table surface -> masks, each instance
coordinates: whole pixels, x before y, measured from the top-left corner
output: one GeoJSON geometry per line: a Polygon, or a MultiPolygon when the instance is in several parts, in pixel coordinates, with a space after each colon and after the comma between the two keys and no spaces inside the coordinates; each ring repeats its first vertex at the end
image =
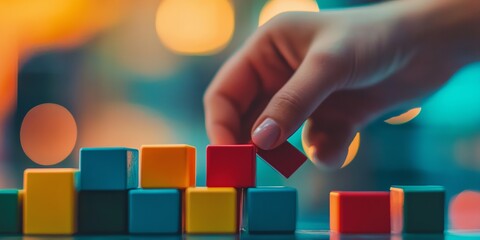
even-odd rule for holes
{"type": "Polygon", "coordinates": [[[254,240],[262,240],[273,239],[284,240],[307,239],[320,239],[343,240],[371,239],[378,240],[443,240],[480,239],[480,230],[467,232],[453,231],[448,231],[444,234],[433,235],[431,234],[408,234],[398,235],[380,234],[376,235],[356,234],[338,234],[327,231],[299,230],[293,234],[279,234],[275,235],[269,234],[265,234],[251,235],[242,233],[241,235],[117,235],[100,235],[96,236],[92,235],[85,236],[81,235],[77,236],[26,236],[0,235],[0,239],[5,240],[41,240],[46,239],[69,240],[87,240],[92,239],[123,240],[151,240],[155,239],[176,240],[181,240],[185,239],[190,240],[205,240],[209,239],[220,240],[235,240],[239,239],[254,240]]]}

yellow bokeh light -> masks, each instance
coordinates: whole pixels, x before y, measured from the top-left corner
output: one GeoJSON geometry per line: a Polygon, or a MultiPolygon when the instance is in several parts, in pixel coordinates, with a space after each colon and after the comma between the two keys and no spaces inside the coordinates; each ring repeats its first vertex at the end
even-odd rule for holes
{"type": "Polygon", "coordinates": [[[48,103],[37,106],[31,109],[26,115],[23,120],[20,131],[20,139],[23,150],[30,159],[40,165],[51,165],[56,164],[64,160],[72,151],[75,145],[77,137],[77,128],[75,120],[70,112],[65,108],[57,104],[48,103]]]}
{"type": "Polygon", "coordinates": [[[92,0],[18,0],[14,1],[4,1],[0,2],[0,6],[5,12],[12,13],[7,15],[6,20],[18,30],[19,49],[27,55],[38,49],[42,49],[54,47],[69,47],[76,46],[85,41],[95,33],[111,25],[118,20],[126,5],[127,0],[104,0],[100,1],[92,0]]]}
{"type": "Polygon", "coordinates": [[[259,27],[265,23],[275,16],[281,13],[293,11],[314,12],[318,12],[319,8],[315,0],[271,0],[266,3],[261,12],[259,18],[259,27]]]}
{"type": "Polygon", "coordinates": [[[385,120],[386,123],[394,125],[398,125],[406,123],[412,120],[421,113],[421,108],[419,107],[408,110],[407,112],[406,112],[397,116],[385,120]]]}
{"type": "Polygon", "coordinates": [[[354,138],[348,148],[348,152],[345,160],[341,168],[343,168],[350,164],[353,160],[357,154],[360,144],[360,134],[361,133],[357,132],[354,138]]]}
{"type": "Polygon", "coordinates": [[[158,7],[156,18],[156,28],[159,39],[167,48],[175,52],[183,54],[192,54],[196,55],[211,54],[219,51],[225,47],[229,42],[234,32],[234,11],[231,2],[227,0],[205,0],[201,1],[195,0],[163,0],[158,7]]]}

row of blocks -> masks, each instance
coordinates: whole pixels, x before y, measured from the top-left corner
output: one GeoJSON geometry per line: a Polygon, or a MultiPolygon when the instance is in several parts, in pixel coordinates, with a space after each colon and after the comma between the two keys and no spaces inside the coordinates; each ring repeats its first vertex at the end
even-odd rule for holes
{"type": "Polygon", "coordinates": [[[0,190],[0,210],[9,209],[8,215],[4,214],[0,219],[0,233],[18,233],[22,230],[26,234],[120,233],[178,233],[184,231],[188,233],[237,233],[241,225],[252,232],[293,232],[296,226],[297,194],[295,189],[283,187],[269,187],[255,188],[255,167],[256,151],[254,145],[228,145],[207,147],[207,187],[195,187],[195,148],[187,145],[161,145],[159,146],[142,146],[139,159],[139,150],[127,148],[84,148],[80,150],[80,171],[73,169],[26,169],[24,176],[24,190],[0,190]],[[23,225],[21,222],[23,212],[23,225]]]}
{"type": "Polygon", "coordinates": [[[22,210],[23,212],[23,234],[73,234],[77,232],[87,234],[112,234],[133,233],[137,234],[150,233],[162,234],[189,233],[237,233],[242,225],[251,232],[294,232],[296,227],[297,194],[295,189],[286,187],[272,187],[250,188],[246,190],[246,197],[244,198],[241,191],[234,188],[216,188],[198,187],[188,188],[184,191],[177,189],[136,189],[125,191],[75,191],[73,182],[75,169],[46,169],[42,170],[26,170],[25,175],[28,179],[24,190],[0,190],[0,207],[2,214],[0,221],[0,233],[9,233],[13,234],[22,232],[22,210]],[[242,209],[245,205],[245,215],[242,217],[242,209]],[[57,184],[61,182],[67,182],[67,184],[57,184]],[[245,218],[245,223],[240,223],[245,218]]]}
{"type": "Polygon", "coordinates": [[[330,192],[330,227],[333,232],[358,234],[363,233],[430,233],[432,234],[444,232],[445,206],[445,191],[443,187],[439,186],[392,186],[389,192],[330,192]]]}

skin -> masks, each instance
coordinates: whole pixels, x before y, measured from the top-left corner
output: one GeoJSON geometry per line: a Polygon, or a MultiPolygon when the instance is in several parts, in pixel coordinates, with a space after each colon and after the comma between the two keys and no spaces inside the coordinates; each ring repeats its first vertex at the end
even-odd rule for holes
{"type": "Polygon", "coordinates": [[[399,0],[360,8],[317,13],[288,13],[277,16],[258,29],[242,47],[220,69],[204,95],[207,134],[213,144],[236,144],[251,141],[263,149],[272,149],[281,144],[307,120],[303,137],[309,147],[309,152],[317,165],[335,168],[342,166],[349,145],[356,132],[375,119],[397,110],[405,110],[419,105],[423,99],[445,84],[458,69],[466,64],[480,59],[480,1],[458,0],[399,0]],[[267,127],[261,125],[266,119],[270,119],[267,127]]]}

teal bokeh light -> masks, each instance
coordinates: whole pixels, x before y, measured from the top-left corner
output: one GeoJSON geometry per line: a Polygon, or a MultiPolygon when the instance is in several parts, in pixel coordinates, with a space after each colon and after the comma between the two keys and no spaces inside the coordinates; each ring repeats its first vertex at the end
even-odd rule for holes
{"type": "Polygon", "coordinates": [[[480,62],[466,66],[454,75],[448,83],[423,104],[422,108],[422,112],[416,120],[417,122],[434,127],[445,127],[466,130],[464,129],[480,128],[480,62]]]}

